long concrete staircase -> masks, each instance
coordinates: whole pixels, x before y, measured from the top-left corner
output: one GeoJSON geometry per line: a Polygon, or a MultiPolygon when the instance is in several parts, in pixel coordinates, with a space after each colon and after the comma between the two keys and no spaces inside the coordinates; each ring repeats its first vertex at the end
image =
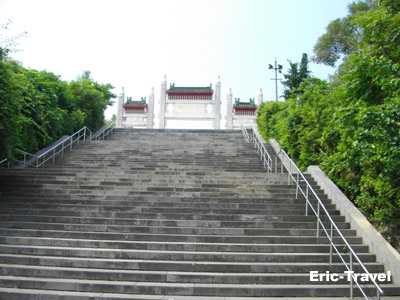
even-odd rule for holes
{"type": "MultiPolygon", "coordinates": [[[[305,205],[304,199],[295,199],[295,186],[288,183],[287,174],[266,173],[253,145],[245,143],[239,131],[119,130],[108,140],[81,144],[77,149],[42,169],[0,170],[0,299],[229,299],[281,297],[343,297],[349,295],[349,283],[346,279],[335,282],[310,282],[310,271],[344,273],[344,268],[337,257],[329,265],[329,242],[323,235],[316,237],[316,217],[304,215],[305,205]]],[[[378,273],[385,271],[354,231],[321,191],[315,187],[335,221],[371,272],[378,273]]],[[[400,289],[389,282],[382,285],[386,295],[400,295],[400,289]]],[[[366,288],[371,295],[375,295],[375,288],[366,288]]],[[[355,272],[363,272],[357,265],[355,272]]]]}

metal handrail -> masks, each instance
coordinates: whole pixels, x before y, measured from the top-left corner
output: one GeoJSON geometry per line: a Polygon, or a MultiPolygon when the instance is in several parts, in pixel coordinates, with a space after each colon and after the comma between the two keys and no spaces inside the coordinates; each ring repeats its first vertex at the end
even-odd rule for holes
{"type": "Polygon", "coordinates": [[[34,159],[38,157],[35,155],[20,149],[17,148],[14,150],[23,154],[23,160],[21,160],[15,159],[15,161],[23,164],[25,169],[26,166],[36,167],[35,166],[29,163],[30,159],[27,160],[27,156],[29,156],[33,158],[34,159]]]}
{"type": "MultiPolygon", "coordinates": [[[[366,267],[350,245],[332,218],[328,211],[319,197],[297,166],[282,148],[277,155],[278,157],[281,153],[281,167],[283,173],[283,165],[288,172],[288,183],[290,183],[290,177],[296,185],[296,198],[298,198],[298,191],[301,192],[306,200],[306,205],[305,214],[308,215],[308,208],[309,206],[317,218],[317,226],[316,235],[319,236],[320,226],[330,242],[330,263],[332,263],[334,249],[347,270],[351,272],[354,270],[354,258],[372,281],[375,286],[377,294],[377,299],[379,299],[384,293],[374,278],[370,274],[366,267]],[[336,245],[333,239],[334,231],[338,234],[346,246],[349,252],[349,263],[347,263],[345,259],[338,249],[338,245],[336,245]],[[330,232],[325,226],[321,219],[321,208],[330,222],[330,232]],[[317,199],[317,209],[316,211],[309,199],[310,193],[317,199]],[[304,191],[300,184],[300,177],[306,185],[306,190],[304,191]],[[292,165],[294,169],[297,178],[293,177],[292,169],[292,165]],[[289,168],[284,162],[284,157],[289,163],[289,168]]],[[[260,136],[253,129],[253,141],[261,154],[261,157],[264,161],[264,166],[267,159],[270,160],[272,166],[272,160],[262,141],[260,136]],[[266,159],[265,152],[268,157],[266,159]]],[[[354,280],[354,273],[351,273],[350,288],[350,296],[353,300],[353,288],[354,290],[353,279],[365,299],[369,299],[360,285],[357,280],[354,280]]],[[[276,164],[275,166],[275,172],[278,172],[276,164]]]]}
{"type": "Polygon", "coordinates": [[[7,162],[7,168],[9,168],[10,164],[9,159],[8,158],[4,158],[4,159],[0,161],[0,165],[6,162],[7,162]]]}
{"type": "Polygon", "coordinates": [[[263,160],[264,166],[265,167],[266,167],[268,172],[272,172],[273,170],[273,161],[266,148],[265,147],[264,143],[262,141],[261,137],[256,130],[253,130],[253,141],[255,145],[255,148],[258,148],[258,150],[260,153],[260,159],[263,160]]]}
{"type": "MultiPolygon", "coordinates": [[[[377,298],[380,299],[380,295],[384,293],[374,278],[370,276],[370,273],[360,259],[348,242],[330,215],[323,203],[310,184],[293,161],[282,148],[277,155],[282,154],[281,161],[288,172],[288,176],[296,183],[296,199],[298,196],[298,190],[302,193],[306,200],[306,215],[308,215],[308,205],[317,217],[317,236],[319,236],[320,225],[330,242],[330,263],[332,263],[333,249],[335,250],[348,271],[353,271],[353,258],[357,259],[356,260],[368,276],[372,281],[376,288],[377,292],[377,298]],[[334,229],[340,237],[349,251],[349,266],[335,244],[333,240],[333,235],[334,229]],[[321,220],[321,207],[330,223],[330,233],[321,220]],[[316,211],[309,199],[310,191],[315,198],[316,198],[318,203],[316,211]],[[306,185],[306,191],[304,191],[300,185],[300,177],[306,185]],[[290,162],[289,168],[284,164],[283,155],[290,162]],[[291,168],[293,164],[297,175],[296,178],[292,175],[291,168]]],[[[368,298],[362,288],[356,280],[356,284],[366,300],[368,298]]],[[[353,299],[353,280],[350,281],[351,289],[350,295],[353,299]]],[[[351,274],[351,278],[353,279],[355,275],[351,274]]]]}
{"type": "MultiPolygon", "coordinates": [[[[18,152],[23,153],[23,160],[14,159],[17,162],[22,163],[25,167],[29,166],[35,168],[44,167],[45,163],[51,160],[55,162],[55,156],[61,153],[63,157],[65,148],[69,148],[71,152],[74,143],[78,144],[83,138],[84,142],[88,136],[90,140],[92,135],[93,134],[91,130],[85,126],[79,130],[69,137],[58,143],[43,153],[39,155],[35,155],[20,149],[14,149],[18,152]],[[29,161],[35,160],[33,164],[29,161]],[[29,155],[30,159],[26,159],[29,155]]],[[[10,160],[7,157],[0,162],[0,164],[8,161],[8,168],[10,160]]]]}
{"type": "Polygon", "coordinates": [[[105,128],[92,139],[94,140],[103,140],[116,129],[116,121],[113,122],[105,128]]]}
{"type": "Polygon", "coordinates": [[[238,123],[240,124],[240,127],[243,134],[244,138],[248,144],[250,141],[250,137],[247,131],[247,130],[244,125],[243,122],[238,123]]]}
{"type": "Polygon", "coordinates": [[[84,141],[86,141],[87,133],[88,130],[89,132],[89,138],[91,138],[92,132],[92,131],[85,126],[66,139],[64,141],[60,142],[45,152],[38,156],[37,157],[36,164],[36,168],[43,166],[43,168],[45,163],[52,159],[53,164],[55,162],[55,158],[59,153],[64,154],[64,150],[69,147],[71,152],[73,144],[77,142],[78,146],[82,136],[84,141]],[[57,151],[57,148],[60,147],[61,145],[61,149],[57,151]],[[65,144],[68,140],[69,144],[65,145],[65,144]],[[50,156],[46,158],[47,155],[51,155],[50,156]],[[42,160],[41,162],[39,161],[42,160]]]}

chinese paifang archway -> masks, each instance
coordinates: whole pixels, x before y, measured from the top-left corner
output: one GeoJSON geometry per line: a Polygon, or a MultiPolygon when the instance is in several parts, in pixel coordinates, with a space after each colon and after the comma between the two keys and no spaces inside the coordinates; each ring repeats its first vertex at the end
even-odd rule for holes
{"type": "MultiPolygon", "coordinates": [[[[212,83],[208,86],[193,86],[189,87],[181,86],[177,86],[172,82],[167,90],[167,79],[164,77],[161,87],[159,103],[159,128],[163,129],[168,127],[168,121],[206,121],[215,129],[221,129],[221,84],[219,76],[214,89],[212,83]]],[[[148,97],[148,101],[144,96],[139,100],[132,100],[131,96],[125,100],[124,88],[118,98],[117,128],[154,128],[154,89],[153,87],[148,97]]],[[[241,102],[239,98],[235,98],[235,104],[232,103],[232,89],[227,95],[227,104],[226,129],[235,129],[239,128],[241,124],[251,128],[256,126],[255,120],[257,115],[258,106],[263,102],[263,96],[260,88],[257,97],[257,105],[253,97],[249,102],[241,102]]]]}

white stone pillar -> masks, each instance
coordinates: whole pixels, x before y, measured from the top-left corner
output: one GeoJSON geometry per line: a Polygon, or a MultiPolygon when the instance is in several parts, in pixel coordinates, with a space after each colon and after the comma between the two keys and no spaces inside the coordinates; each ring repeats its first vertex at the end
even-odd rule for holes
{"type": "Polygon", "coordinates": [[[164,75],[164,80],[161,84],[160,101],[160,109],[159,118],[160,124],[159,128],[162,129],[164,129],[166,124],[165,123],[165,119],[166,101],[166,88],[167,84],[166,79],[166,75],[164,75]]]}
{"type": "Polygon", "coordinates": [[[221,112],[220,114],[221,108],[221,85],[220,76],[218,76],[218,80],[215,86],[215,101],[214,106],[215,106],[214,110],[215,112],[214,129],[219,130],[220,128],[220,124],[221,112]]]}
{"type": "Polygon", "coordinates": [[[259,109],[260,106],[263,102],[263,95],[262,90],[263,89],[259,88],[257,98],[257,105],[259,109]]]}
{"type": "Polygon", "coordinates": [[[232,108],[233,110],[232,101],[232,97],[233,97],[232,93],[232,89],[230,87],[229,92],[227,95],[227,109],[226,124],[226,128],[229,130],[233,129],[232,128],[232,108]]]}
{"type": "Polygon", "coordinates": [[[148,104],[147,121],[147,128],[152,129],[154,125],[154,91],[154,87],[152,87],[148,98],[149,98],[148,104]]]}
{"type": "Polygon", "coordinates": [[[124,87],[122,87],[121,91],[118,97],[117,106],[116,128],[122,128],[122,119],[123,107],[122,107],[124,102],[125,96],[124,91],[124,87]]]}

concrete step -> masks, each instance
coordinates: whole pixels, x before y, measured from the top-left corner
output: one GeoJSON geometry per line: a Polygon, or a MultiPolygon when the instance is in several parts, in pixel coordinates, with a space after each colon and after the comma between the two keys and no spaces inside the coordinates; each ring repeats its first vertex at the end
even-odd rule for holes
{"type": "MultiPolygon", "coordinates": [[[[31,255],[37,255],[41,256],[45,255],[71,257],[101,258],[122,259],[171,260],[196,261],[240,262],[268,262],[272,263],[283,262],[287,263],[308,262],[325,262],[329,262],[329,253],[276,253],[238,252],[219,252],[197,251],[141,250],[93,248],[52,247],[48,246],[9,245],[2,244],[0,247],[0,253],[8,254],[31,255]]],[[[360,253],[359,256],[362,261],[367,262],[375,262],[375,255],[368,253],[360,253]]],[[[348,261],[350,256],[345,253],[341,255],[348,261]]],[[[339,262],[340,258],[334,255],[333,262],[339,262]]]]}
{"type": "MultiPolygon", "coordinates": [[[[113,291],[114,293],[129,294],[168,295],[193,296],[218,296],[223,295],[233,297],[245,297],[292,296],[315,297],[328,295],[337,297],[349,295],[349,284],[326,285],[322,284],[318,285],[276,284],[229,284],[207,283],[172,283],[119,281],[97,280],[69,279],[62,279],[31,277],[0,276],[0,285],[9,288],[19,287],[25,289],[40,289],[57,291],[90,292],[96,292],[113,291]]],[[[399,288],[392,286],[387,286],[385,289],[385,295],[395,295],[399,292],[399,288]]],[[[366,289],[367,294],[372,295],[376,294],[375,289],[371,287],[366,289]]],[[[355,295],[360,296],[359,292],[355,289],[355,295]]]]}
{"type": "MultiPolygon", "coordinates": [[[[251,284],[255,285],[266,284],[310,284],[310,273],[268,273],[228,273],[168,271],[121,270],[100,269],[92,268],[80,268],[79,274],[75,268],[21,265],[0,265],[2,272],[1,276],[6,277],[19,277],[24,278],[28,277],[43,278],[76,279],[87,280],[124,281],[128,281],[178,283],[190,283],[231,284],[251,284]]],[[[314,283],[317,285],[324,285],[345,284],[349,282],[347,273],[337,273],[338,277],[338,281],[318,281],[314,283]]],[[[391,280],[387,279],[386,281],[382,281],[383,284],[391,284],[391,280]]],[[[371,279],[364,282],[364,284],[374,284],[371,279]]]]}
{"type": "MultiPolygon", "coordinates": [[[[107,240],[95,240],[51,238],[16,237],[10,236],[0,236],[0,243],[10,245],[52,246],[87,248],[125,249],[155,250],[178,251],[197,251],[220,252],[250,252],[273,253],[279,252],[284,253],[314,253],[318,252],[325,253],[329,253],[331,245],[327,244],[253,244],[227,243],[205,243],[183,242],[169,242],[171,243],[148,241],[129,241],[107,240]]],[[[368,253],[368,247],[363,245],[352,245],[353,249],[358,253],[368,253]]],[[[346,246],[343,244],[337,246],[344,252],[346,252],[346,246]]]]}
{"type": "MultiPolygon", "coordinates": [[[[78,218],[111,218],[116,220],[119,219],[153,219],[160,220],[164,219],[169,220],[186,220],[190,221],[195,220],[206,220],[220,222],[260,221],[279,222],[279,221],[286,222],[290,221],[297,222],[316,222],[316,217],[311,215],[306,216],[304,213],[295,215],[293,214],[282,215],[267,214],[210,214],[181,213],[177,212],[171,213],[154,212],[156,213],[131,212],[121,211],[123,212],[93,210],[93,211],[58,210],[56,209],[43,209],[29,208],[29,206],[24,206],[23,208],[19,207],[13,208],[6,208],[2,209],[1,214],[14,214],[35,215],[58,216],[74,216],[78,218]]],[[[338,223],[342,223],[344,220],[344,216],[335,215],[331,217],[338,223]]],[[[322,216],[321,219],[324,223],[328,220],[326,216],[322,216]]]]}
{"type": "MultiPolygon", "coordinates": [[[[299,262],[295,263],[289,262],[270,263],[266,262],[212,262],[187,261],[145,260],[123,259],[65,257],[30,255],[6,254],[0,254],[0,263],[6,265],[14,265],[18,266],[22,265],[43,266],[58,267],[81,268],[107,269],[114,270],[140,270],[167,271],[198,272],[229,273],[287,273],[310,273],[310,271],[317,271],[321,273],[328,271],[332,273],[343,273],[346,269],[342,263],[334,263],[330,264],[309,262],[303,263],[299,262]]],[[[384,273],[384,265],[371,262],[366,264],[370,272],[379,273],[384,273]]],[[[354,268],[355,272],[364,273],[363,269],[359,266],[355,264],[354,268]]]]}
{"type": "MultiPolygon", "coordinates": [[[[320,236],[316,237],[316,232],[314,229],[314,235],[304,236],[281,236],[277,235],[269,236],[245,236],[231,235],[207,235],[185,234],[167,234],[145,233],[98,232],[53,230],[23,229],[17,228],[1,228],[2,234],[9,236],[26,236],[37,237],[58,238],[81,239],[94,239],[117,240],[153,241],[170,242],[172,241],[177,242],[222,243],[226,243],[269,244],[273,243],[282,244],[309,244],[313,243],[324,244],[328,243],[328,238],[323,236],[321,231],[320,236]]],[[[345,238],[351,244],[360,244],[362,240],[356,236],[349,236],[345,238]]],[[[342,244],[342,239],[334,236],[335,243],[342,244]]]]}
{"type": "MultiPolygon", "coordinates": [[[[264,221],[224,221],[202,220],[179,220],[157,219],[137,219],[123,218],[119,219],[113,218],[104,218],[60,216],[30,215],[21,214],[19,215],[6,213],[8,214],[0,214],[0,221],[23,222],[59,223],[92,224],[126,225],[137,226],[170,227],[194,227],[217,228],[289,228],[316,229],[316,222],[315,220],[307,222],[282,222],[272,221],[268,222],[264,221]]],[[[343,229],[349,229],[350,225],[347,223],[337,223],[338,228],[343,229]]],[[[326,222],[324,225],[329,228],[330,223],[326,222]]]]}
{"type": "MultiPolygon", "coordinates": [[[[0,228],[36,229],[37,230],[60,230],[73,231],[106,232],[133,233],[163,234],[172,235],[222,235],[243,236],[314,236],[316,233],[316,229],[312,228],[250,228],[198,227],[169,227],[122,225],[96,224],[55,223],[32,222],[12,221],[0,221],[0,228]]],[[[349,229],[342,229],[341,231],[343,236],[355,236],[356,234],[355,230],[349,229]]],[[[319,233],[324,233],[321,229],[319,233]]]]}
{"type": "MultiPolygon", "coordinates": [[[[330,245],[322,230],[317,234],[315,216],[305,214],[305,201],[301,195],[297,199],[295,185],[289,181],[287,173],[267,173],[254,147],[245,143],[240,131],[119,130],[107,140],[83,143],[43,169],[0,170],[0,299],[216,299],[265,299],[277,297],[346,297],[349,293],[349,283],[342,279],[338,282],[310,282],[310,271],[343,273],[345,268],[338,256],[333,255],[333,263],[329,264],[330,245]]],[[[310,181],[321,200],[344,235],[371,272],[381,273],[385,270],[336,208],[318,187],[310,181]]],[[[333,239],[339,246],[345,260],[349,260],[348,250],[336,233],[333,239]]],[[[382,284],[387,295],[400,295],[399,289],[388,282],[382,284]]],[[[323,223],[328,227],[328,216],[322,216],[323,223]]],[[[312,205],[317,207],[317,199],[312,199],[312,205]]],[[[368,293],[375,294],[374,290],[368,287],[368,293]]],[[[356,265],[355,270],[364,271],[356,265]]]]}

